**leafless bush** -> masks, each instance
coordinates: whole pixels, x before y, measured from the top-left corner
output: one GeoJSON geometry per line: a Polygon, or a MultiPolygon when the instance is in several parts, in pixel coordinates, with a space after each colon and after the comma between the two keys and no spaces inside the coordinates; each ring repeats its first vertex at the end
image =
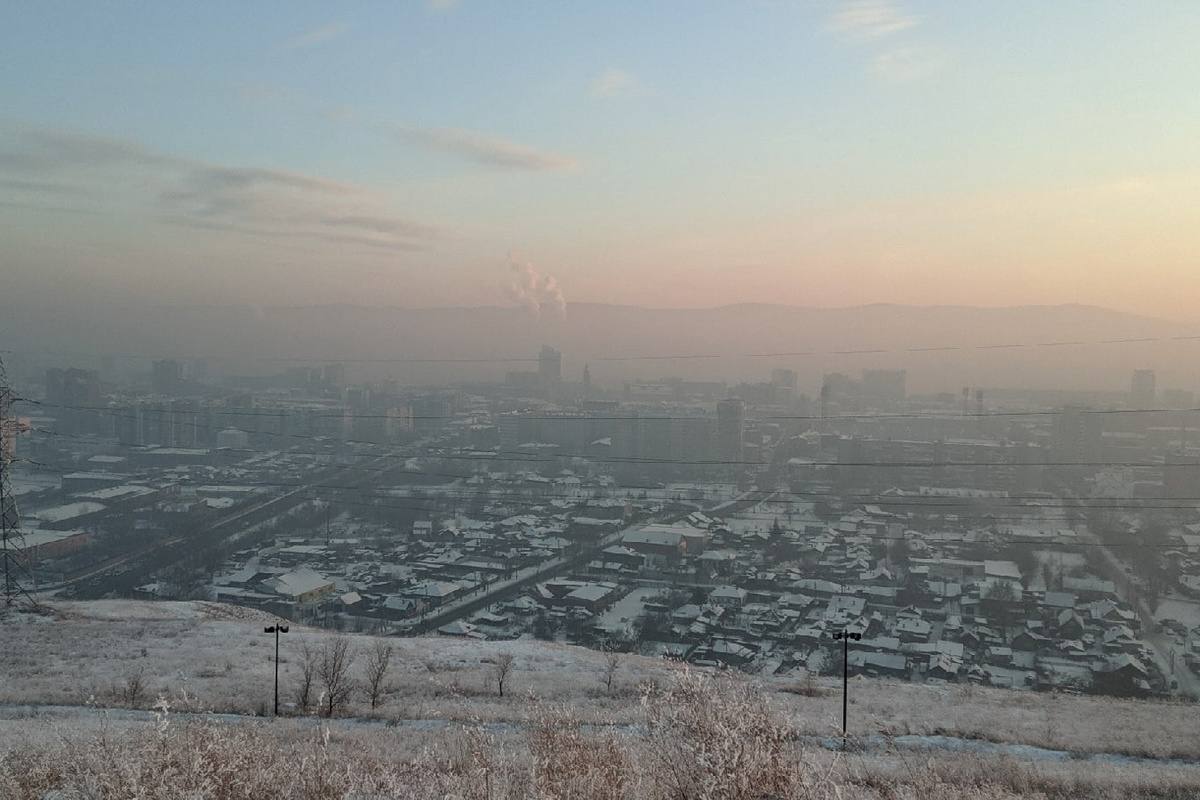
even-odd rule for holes
{"type": "Polygon", "coordinates": [[[493,666],[493,676],[496,684],[499,697],[503,697],[505,684],[512,672],[514,658],[511,653],[502,653],[497,656],[493,666]]]}
{"type": "Polygon", "coordinates": [[[308,642],[304,642],[302,646],[300,665],[300,678],[296,693],[296,703],[303,713],[307,714],[312,706],[314,684],[315,684],[318,666],[318,653],[308,642]]]}
{"type": "Polygon", "coordinates": [[[665,690],[649,693],[642,698],[647,718],[646,749],[656,770],[658,795],[664,797],[691,800],[714,798],[737,800],[792,796],[805,782],[798,769],[788,730],[767,705],[766,698],[745,680],[713,677],[691,670],[682,672],[665,690]]]}
{"type": "Polygon", "coordinates": [[[606,643],[602,648],[604,659],[602,678],[607,693],[611,694],[614,686],[616,675],[620,667],[622,658],[622,654],[611,645],[611,643],[606,643]]]}
{"type": "Polygon", "coordinates": [[[377,641],[368,653],[364,671],[364,684],[367,696],[372,710],[377,708],[383,696],[385,690],[387,675],[393,651],[392,645],[382,641],[377,641]]]}
{"type": "Polygon", "coordinates": [[[121,702],[128,707],[135,708],[141,704],[146,691],[145,668],[140,666],[125,676],[124,681],[118,689],[118,695],[121,702]]]}
{"type": "Polygon", "coordinates": [[[323,690],[323,708],[325,716],[333,717],[349,699],[353,692],[353,683],[350,672],[353,660],[353,654],[349,639],[344,636],[337,636],[325,642],[317,668],[317,674],[323,690]]]}
{"type": "Polygon", "coordinates": [[[581,731],[579,722],[564,709],[543,713],[535,722],[529,734],[529,745],[531,756],[532,785],[536,797],[557,800],[618,800],[630,796],[628,789],[633,780],[629,751],[610,735],[585,736],[581,731]]]}
{"type": "Polygon", "coordinates": [[[465,727],[450,743],[451,759],[442,765],[444,772],[444,796],[475,800],[492,800],[529,798],[528,776],[516,757],[495,736],[476,723],[465,727]]]}
{"type": "Polygon", "coordinates": [[[804,677],[797,683],[785,685],[780,687],[780,691],[787,693],[809,698],[823,697],[828,693],[818,685],[815,674],[811,672],[806,671],[804,677]]]}

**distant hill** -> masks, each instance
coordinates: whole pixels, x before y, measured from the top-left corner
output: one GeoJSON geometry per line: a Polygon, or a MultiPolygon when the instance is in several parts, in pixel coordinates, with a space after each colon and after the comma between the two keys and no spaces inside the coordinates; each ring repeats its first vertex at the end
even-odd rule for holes
{"type": "MultiPolygon", "coordinates": [[[[1180,323],[1083,305],[992,307],[875,305],[841,308],[814,308],[761,304],[746,304],[697,309],[662,309],[574,302],[563,317],[534,317],[521,308],[489,307],[418,309],[330,306],[295,307],[209,306],[49,309],[11,307],[0,312],[0,343],[12,350],[112,352],[149,356],[223,356],[215,368],[241,373],[277,371],[285,365],[257,359],[449,359],[450,363],[364,363],[352,368],[351,378],[392,376],[407,384],[500,379],[507,370],[532,368],[513,359],[531,358],[544,343],[564,351],[564,377],[576,381],[587,362],[597,383],[615,385],[628,378],[679,377],[762,381],[775,366],[798,369],[804,391],[817,392],[822,373],[876,367],[908,369],[913,390],[955,391],[964,386],[1126,390],[1131,369],[1146,367],[1158,370],[1160,387],[1197,388],[1200,341],[1175,339],[1197,331],[1180,323]],[[1110,340],[1147,338],[1154,342],[1114,342],[1110,340]]],[[[65,364],[81,358],[64,354],[58,360],[65,364]]]]}

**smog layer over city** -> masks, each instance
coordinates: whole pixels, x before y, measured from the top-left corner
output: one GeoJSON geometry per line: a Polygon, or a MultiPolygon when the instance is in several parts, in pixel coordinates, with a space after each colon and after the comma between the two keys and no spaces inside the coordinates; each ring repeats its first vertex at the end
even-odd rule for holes
{"type": "Polygon", "coordinates": [[[958,3],[912,0],[582,3],[415,0],[385,4],[52,2],[7,4],[0,19],[0,429],[0,797],[14,800],[459,798],[573,800],[1200,798],[1200,295],[1200,3],[958,3]]]}

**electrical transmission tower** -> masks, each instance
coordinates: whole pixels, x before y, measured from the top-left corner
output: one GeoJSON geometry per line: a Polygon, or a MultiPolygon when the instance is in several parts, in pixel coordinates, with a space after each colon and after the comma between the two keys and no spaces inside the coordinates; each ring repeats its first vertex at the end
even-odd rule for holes
{"type": "Polygon", "coordinates": [[[22,601],[35,605],[35,601],[23,587],[21,577],[29,575],[24,538],[20,530],[20,518],[10,480],[10,466],[14,458],[18,424],[11,408],[14,397],[8,381],[2,358],[0,358],[0,568],[3,572],[3,608],[9,608],[22,601]]]}

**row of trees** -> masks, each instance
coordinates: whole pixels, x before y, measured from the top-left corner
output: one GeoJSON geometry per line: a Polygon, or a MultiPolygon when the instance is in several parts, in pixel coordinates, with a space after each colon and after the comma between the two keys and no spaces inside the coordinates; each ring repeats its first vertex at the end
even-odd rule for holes
{"type": "MultiPolygon", "coordinates": [[[[339,636],[327,640],[318,648],[306,642],[302,645],[299,677],[295,697],[296,706],[304,715],[316,710],[323,716],[332,717],[342,712],[357,693],[375,710],[383,704],[392,687],[388,679],[394,651],[392,645],[380,640],[361,653],[352,646],[350,638],[339,636]]],[[[492,662],[489,674],[498,696],[502,698],[514,668],[514,656],[510,653],[499,653],[492,662]]],[[[620,661],[620,653],[606,649],[603,682],[607,690],[612,690],[620,661]]]]}
{"type": "Polygon", "coordinates": [[[356,677],[353,667],[358,655],[347,637],[339,636],[328,640],[318,649],[306,642],[302,645],[299,682],[296,693],[296,706],[306,715],[316,706],[324,716],[331,717],[340,712],[360,688],[373,711],[381,704],[390,687],[387,680],[393,653],[392,645],[379,640],[365,654],[360,672],[356,677]]]}

